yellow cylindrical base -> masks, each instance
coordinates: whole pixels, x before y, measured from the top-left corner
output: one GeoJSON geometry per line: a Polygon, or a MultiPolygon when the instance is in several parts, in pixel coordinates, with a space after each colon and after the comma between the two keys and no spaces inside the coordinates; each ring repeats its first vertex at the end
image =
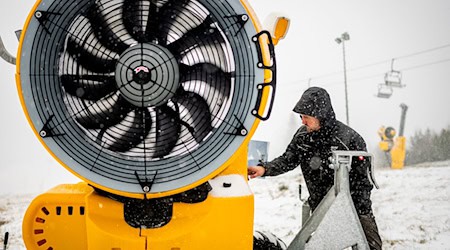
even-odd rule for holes
{"type": "Polygon", "coordinates": [[[97,250],[101,249],[116,250],[160,249],[225,249],[252,249],[253,239],[253,194],[237,197],[215,197],[210,194],[206,200],[200,203],[192,204],[177,202],[173,204],[173,214],[169,223],[159,228],[147,229],[134,228],[127,224],[124,218],[124,207],[122,203],[100,195],[84,182],[73,185],[60,185],[46,193],[39,196],[33,201],[26,213],[23,224],[23,236],[27,249],[56,249],[75,250],[88,249],[97,250]]]}
{"type": "Polygon", "coordinates": [[[391,168],[394,169],[403,169],[404,165],[404,162],[406,154],[406,138],[402,136],[400,136],[396,138],[395,139],[394,145],[391,151],[391,157],[392,161],[391,168]]]}

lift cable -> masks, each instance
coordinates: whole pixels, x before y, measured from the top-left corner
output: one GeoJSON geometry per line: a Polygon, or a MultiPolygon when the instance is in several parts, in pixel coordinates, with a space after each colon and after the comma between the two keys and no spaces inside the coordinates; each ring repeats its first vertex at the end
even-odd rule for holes
{"type": "MultiPolygon", "coordinates": [[[[347,72],[355,71],[358,70],[371,67],[389,62],[392,62],[393,59],[397,60],[411,57],[423,54],[442,49],[449,47],[450,47],[450,43],[448,44],[447,44],[432,48],[413,53],[384,60],[364,65],[348,69],[347,72]]],[[[331,76],[333,75],[342,74],[343,72],[341,69],[340,71],[332,72],[317,76],[313,77],[311,77],[297,81],[289,83],[288,84],[288,85],[293,84],[297,84],[301,82],[305,82],[307,81],[311,82],[311,79],[319,79],[331,76]]]]}
{"type": "MultiPolygon", "coordinates": [[[[442,63],[449,62],[450,60],[450,58],[446,58],[448,59],[444,59],[428,63],[417,65],[400,69],[398,70],[403,71],[407,71],[421,68],[425,67],[442,63]]],[[[349,81],[347,82],[351,83],[360,82],[364,80],[376,78],[381,77],[379,76],[383,74],[377,73],[379,74],[374,74],[372,75],[354,78],[349,79],[349,81]]],[[[323,84],[319,84],[322,86],[326,86],[338,84],[342,84],[342,81],[335,81],[337,82],[332,82],[323,84]]]]}

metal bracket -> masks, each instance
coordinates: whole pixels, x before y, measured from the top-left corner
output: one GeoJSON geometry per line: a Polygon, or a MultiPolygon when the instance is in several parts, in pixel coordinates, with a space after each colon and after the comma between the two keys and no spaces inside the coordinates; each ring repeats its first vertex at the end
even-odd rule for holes
{"type": "Polygon", "coordinates": [[[7,62],[11,64],[16,65],[16,58],[9,53],[6,49],[2,40],[0,36],[0,57],[7,62]]]}
{"type": "MultiPolygon", "coordinates": [[[[344,166],[348,168],[348,171],[352,170],[351,169],[352,158],[355,157],[368,157],[373,158],[373,154],[363,151],[332,151],[331,161],[330,168],[335,169],[335,167],[344,166]]],[[[372,160],[370,160],[370,167],[366,170],[370,182],[379,190],[379,186],[376,181],[374,174],[374,164],[372,160]]]]}
{"type": "MultiPolygon", "coordinates": [[[[152,179],[149,181],[147,178],[147,176],[145,176],[145,180],[141,180],[137,172],[138,171],[135,171],[135,175],[144,193],[146,193],[146,194],[150,192],[153,185],[156,177],[158,173],[156,170],[156,172],[152,179]]],[[[146,196],[145,197],[146,199],[146,196]]]]}
{"type": "Polygon", "coordinates": [[[235,127],[235,131],[231,132],[225,132],[223,133],[229,135],[246,136],[248,134],[248,130],[246,129],[244,125],[239,119],[236,115],[234,115],[239,124],[239,126],[235,127]]]}
{"type": "Polygon", "coordinates": [[[50,115],[40,131],[39,130],[39,135],[43,138],[49,137],[53,137],[65,135],[65,133],[54,133],[50,127],[49,124],[54,117],[54,115],[50,115]]]}
{"type": "Polygon", "coordinates": [[[235,35],[236,36],[242,29],[247,22],[248,20],[249,22],[249,16],[246,14],[242,14],[238,15],[227,15],[223,17],[229,19],[231,19],[230,18],[235,20],[236,22],[235,24],[241,25],[240,26],[235,35]]]}
{"type": "Polygon", "coordinates": [[[18,41],[20,41],[21,33],[22,35],[22,30],[16,30],[15,32],[16,38],[17,36],[18,41]]]}
{"type": "Polygon", "coordinates": [[[51,34],[51,32],[46,26],[46,24],[48,20],[50,15],[60,15],[62,14],[58,13],[43,11],[37,10],[34,14],[34,16],[46,32],[47,34],[51,34]]]}

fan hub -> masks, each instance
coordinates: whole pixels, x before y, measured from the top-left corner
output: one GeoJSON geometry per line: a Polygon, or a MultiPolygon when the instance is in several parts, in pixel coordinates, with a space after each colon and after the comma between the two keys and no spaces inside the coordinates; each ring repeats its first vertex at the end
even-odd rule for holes
{"type": "Polygon", "coordinates": [[[147,67],[143,66],[140,66],[135,69],[134,68],[133,81],[134,81],[142,85],[144,85],[151,81],[151,76],[150,71],[147,67]]]}
{"type": "Polygon", "coordinates": [[[129,48],[122,53],[116,67],[115,76],[117,85],[123,97],[131,104],[138,107],[153,107],[162,105],[168,102],[174,95],[180,84],[178,63],[175,57],[169,50],[159,45],[146,43],[141,43],[129,48]]]}

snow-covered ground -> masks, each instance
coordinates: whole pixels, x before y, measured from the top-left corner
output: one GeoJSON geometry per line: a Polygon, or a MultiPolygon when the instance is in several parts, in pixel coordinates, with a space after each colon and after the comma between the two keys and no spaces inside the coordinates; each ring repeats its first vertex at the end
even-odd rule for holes
{"type": "MultiPolygon", "coordinates": [[[[406,168],[402,170],[377,169],[376,176],[381,189],[373,191],[373,207],[382,239],[384,249],[450,249],[450,161],[446,162],[423,164],[406,168]]],[[[254,179],[249,182],[255,194],[255,229],[274,233],[288,245],[300,229],[301,205],[298,195],[298,185],[303,182],[299,169],[277,177],[254,179]]],[[[7,230],[10,234],[9,250],[25,249],[21,237],[21,228],[22,218],[28,205],[35,196],[32,194],[16,196],[0,196],[0,240],[7,230]]]]}
{"type": "MultiPolygon", "coordinates": [[[[372,192],[373,209],[383,243],[383,249],[450,249],[450,161],[430,163],[407,167],[402,170],[377,169],[375,175],[380,188],[372,192]]],[[[280,176],[253,180],[250,183],[255,194],[255,229],[259,229],[272,232],[289,245],[299,230],[301,225],[301,206],[298,195],[298,184],[304,182],[300,175],[300,171],[297,169],[289,173],[280,176]]]]}

